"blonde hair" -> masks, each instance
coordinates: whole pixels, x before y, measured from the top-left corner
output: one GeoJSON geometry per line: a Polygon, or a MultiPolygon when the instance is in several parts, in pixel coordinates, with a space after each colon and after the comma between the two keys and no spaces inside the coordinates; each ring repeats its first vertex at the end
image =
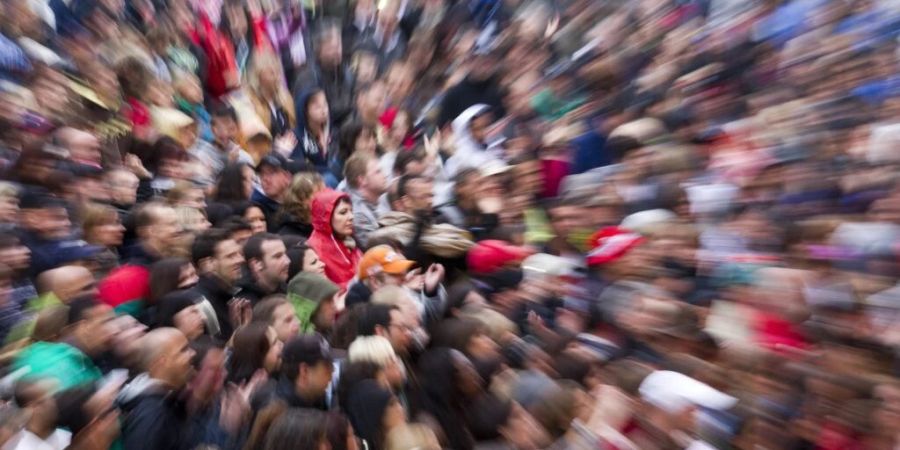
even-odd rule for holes
{"type": "Polygon", "coordinates": [[[289,188],[284,197],[282,207],[282,216],[288,215],[298,220],[308,223],[310,222],[310,206],[313,195],[325,187],[323,178],[318,173],[312,172],[303,172],[295,175],[293,178],[289,188]]]}
{"type": "Polygon", "coordinates": [[[19,190],[13,183],[0,181],[0,198],[15,197],[17,198],[19,194],[19,190]]]}
{"type": "Polygon", "coordinates": [[[207,219],[206,214],[201,210],[197,208],[185,206],[179,206],[174,208],[178,222],[183,230],[192,231],[197,231],[197,222],[206,221],[207,219]]]}
{"type": "Polygon", "coordinates": [[[92,203],[87,203],[82,206],[81,210],[82,228],[85,238],[90,242],[90,230],[96,227],[116,222],[118,219],[118,214],[115,209],[107,205],[92,203]]]}
{"type": "Polygon", "coordinates": [[[386,367],[390,364],[398,361],[398,358],[390,342],[385,338],[381,336],[358,336],[351,344],[348,349],[348,358],[351,363],[356,362],[371,362],[377,364],[382,368],[386,367]]]}

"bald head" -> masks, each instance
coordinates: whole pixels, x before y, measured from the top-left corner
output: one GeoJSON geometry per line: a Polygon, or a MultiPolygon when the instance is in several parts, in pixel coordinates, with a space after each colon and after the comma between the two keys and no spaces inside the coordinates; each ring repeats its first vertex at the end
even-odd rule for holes
{"type": "Polygon", "coordinates": [[[139,340],[138,345],[141,365],[151,378],[161,381],[171,387],[177,389],[183,387],[192,374],[191,363],[194,352],[190,348],[184,334],[176,328],[163,327],[155,329],[149,332],[139,340]]]}
{"type": "Polygon", "coordinates": [[[83,294],[96,294],[96,287],[94,278],[89,270],[80,266],[63,266],[43,272],[38,276],[36,286],[38,293],[42,295],[52,293],[61,301],[65,303],[74,298],[83,294]]]}

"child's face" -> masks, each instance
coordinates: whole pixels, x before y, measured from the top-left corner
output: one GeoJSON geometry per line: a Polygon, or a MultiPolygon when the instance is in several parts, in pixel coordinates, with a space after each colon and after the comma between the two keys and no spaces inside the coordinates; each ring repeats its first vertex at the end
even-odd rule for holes
{"type": "Polygon", "coordinates": [[[211,122],[211,126],[215,141],[222,144],[227,143],[235,139],[237,131],[237,125],[233,119],[225,117],[214,117],[211,122]]]}

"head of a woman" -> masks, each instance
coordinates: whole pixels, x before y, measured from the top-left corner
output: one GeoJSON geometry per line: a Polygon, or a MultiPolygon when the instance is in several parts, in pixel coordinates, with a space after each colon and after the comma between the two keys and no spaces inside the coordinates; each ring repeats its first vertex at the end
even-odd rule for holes
{"type": "Polygon", "coordinates": [[[405,413],[402,406],[397,398],[392,392],[381,385],[374,379],[366,379],[358,383],[350,389],[347,405],[347,412],[350,420],[359,437],[365,441],[369,448],[378,450],[384,448],[385,437],[389,431],[405,423],[405,413]]]}
{"type": "Polygon", "coordinates": [[[291,450],[299,448],[314,450],[326,450],[330,448],[327,437],[327,417],[324,412],[308,409],[289,409],[282,414],[273,422],[265,437],[263,450],[291,450]]]}
{"type": "Polygon", "coordinates": [[[150,290],[148,298],[148,303],[152,305],[157,303],[158,300],[171,292],[181,289],[187,289],[194,286],[198,281],[198,275],[192,263],[185,258],[175,257],[173,258],[167,258],[156,262],[150,268],[149,282],[150,290]]]}
{"type": "Polygon", "coordinates": [[[124,236],[125,228],[122,224],[116,211],[111,206],[91,203],[84,205],[82,212],[82,228],[84,235],[85,241],[92,244],[110,248],[121,245],[124,236]]]}
{"type": "Polygon", "coordinates": [[[340,132],[339,153],[342,161],[346,161],[351,156],[358,153],[369,154],[373,156],[377,156],[378,152],[375,129],[365,125],[358,121],[354,121],[343,126],[340,132]]]}
{"type": "Polygon", "coordinates": [[[233,338],[233,351],[229,366],[229,380],[238,383],[248,381],[260,368],[270,375],[280,367],[283,343],[278,339],[277,332],[269,324],[256,322],[248,325],[236,331],[233,338]]]}
{"type": "Polygon", "coordinates": [[[283,72],[277,58],[267,52],[258,52],[253,55],[253,68],[251,74],[250,84],[253,89],[268,100],[276,100],[276,98],[285,87],[285,83],[283,80],[283,72]]]}
{"type": "Polygon", "coordinates": [[[253,185],[253,181],[255,174],[252,168],[245,164],[228,164],[222,171],[216,186],[215,199],[220,202],[237,202],[249,200],[252,194],[253,185]]]}
{"type": "Polygon", "coordinates": [[[288,190],[285,194],[283,201],[283,212],[289,215],[295,220],[305,223],[310,223],[310,206],[313,195],[326,187],[321,175],[315,172],[302,172],[294,175],[288,190]]]}
{"type": "Polygon", "coordinates": [[[259,206],[252,204],[246,204],[243,208],[238,211],[241,217],[250,225],[252,233],[254,234],[266,232],[268,224],[264,212],[259,206]]]}
{"type": "Polygon", "coordinates": [[[331,221],[331,226],[335,235],[343,239],[353,235],[353,215],[352,206],[349,199],[345,197],[338,201],[332,214],[331,221]]]}
{"type": "Polygon", "coordinates": [[[288,251],[288,255],[291,261],[289,268],[289,279],[292,279],[298,272],[310,272],[325,275],[325,264],[319,257],[315,250],[304,244],[299,244],[288,251]]]}
{"type": "Polygon", "coordinates": [[[307,97],[304,107],[304,111],[308,127],[313,128],[322,127],[328,123],[329,113],[329,106],[324,91],[320,90],[316,90],[307,97]]]}

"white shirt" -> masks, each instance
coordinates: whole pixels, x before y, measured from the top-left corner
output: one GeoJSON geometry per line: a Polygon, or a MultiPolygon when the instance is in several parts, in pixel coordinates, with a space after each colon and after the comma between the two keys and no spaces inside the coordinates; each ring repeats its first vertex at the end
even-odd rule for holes
{"type": "Polygon", "coordinates": [[[42,440],[41,438],[27,430],[22,430],[5,445],[2,450],[63,450],[68,447],[71,441],[71,433],[61,429],[56,429],[46,440],[42,440]]]}

